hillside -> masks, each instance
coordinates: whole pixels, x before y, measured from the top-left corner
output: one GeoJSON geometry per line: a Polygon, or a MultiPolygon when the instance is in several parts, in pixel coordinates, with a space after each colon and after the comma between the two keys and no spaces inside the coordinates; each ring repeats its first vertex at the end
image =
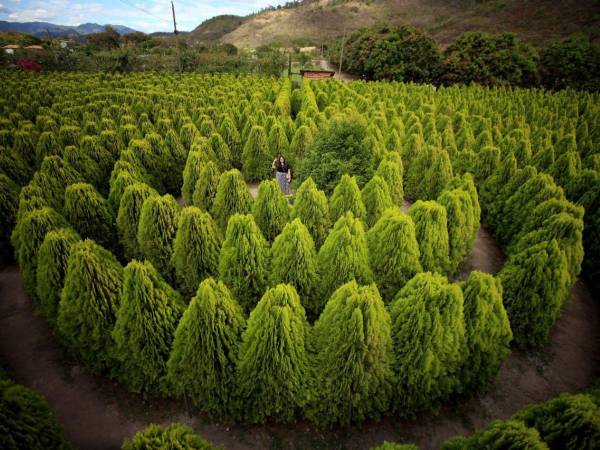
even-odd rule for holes
{"type": "MultiPolygon", "coordinates": [[[[25,33],[40,37],[45,37],[49,34],[54,37],[67,36],[72,34],[85,35],[104,31],[105,26],[94,23],[87,23],[76,26],[69,26],[61,25],[45,22],[14,22],[0,21],[0,31],[11,31],[25,33]]],[[[135,32],[136,31],[126,26],[118,25],[109,25],[122,35],[135,32]]]]}
{"type": "Polygon", "coordinates": [[[308,41],[317,44],[330,38],[342,35],[345,29],[351,31],[380,22],[389,22],[395,24],[410,24],[426,30],[442,44],[446,45],[463,32],[473,30],[483,30],[491,32],[511,31],[516,33],[523,39],[534,44],[540,44],[577,32],[583,32],[598,40],[600,20],[600,3],[594,0],[564,0],[559,2],[550,0],[315,0],[306,0],[295,8],[275,9],[241,19],[234,20],[215,18],[205,22],[191,34],[197,36],[205,36],[207,40],[218,40],[231,43],[241,47],[253,47],[273,42],[285,44],[308,41]]]}
{"type": "Polygon", "coordinates": [[[220,15],[207,20],[202,23],[188,35],[188,42],[192,44],[204,43],[218,41],[225,35],[233,31],[242,25],[245,17],[233,15],[220,15]]]}

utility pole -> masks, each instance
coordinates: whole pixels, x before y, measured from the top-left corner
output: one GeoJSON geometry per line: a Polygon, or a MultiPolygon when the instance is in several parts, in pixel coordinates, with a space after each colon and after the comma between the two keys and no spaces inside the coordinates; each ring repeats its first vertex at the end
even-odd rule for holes
{"type": "Polygon", "coordinates": [[[342,44],[340,52],[339,74],[340,78],[341,76],[342,69],[343,55],[344,50],[346,35],[346,30],[344,26],[343,38],[342,39],[342,44]]]}
{"type": "Polygon", "coordinates": [[[181,74],[183,70],[181,58],[181,51],[179,43],[177,27],[176,22],[176,18],[175,11],[174,2],[171,0],[174,29],[175,41],[177,48],[178,69],[180,74],[181,74]]]}
{"type": "Polygon", "coordinates": [[[292,65],[291,58],[291,50],[288,54],[288,77],[291,77],[291,69],[292,65]]]}

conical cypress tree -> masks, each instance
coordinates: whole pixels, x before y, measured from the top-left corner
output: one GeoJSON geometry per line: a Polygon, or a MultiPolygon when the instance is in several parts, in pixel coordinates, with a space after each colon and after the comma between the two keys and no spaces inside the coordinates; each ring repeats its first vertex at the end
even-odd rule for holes
{"type": "Polygon", "coordinates": [[[224,171],[228,170],[232,168],[232,157],[231,152],[227,144],[221,136],[221,135],[215,132],[210,136],[209,140],[209,144],[216,158],[216,162],[220,170],[224,171]]]}
{"type": "Polygon", "coordinates": [[[36,301],[36,278],[38,263],[37,257],[39,248],[49,231],[70,226],[65,219],[52,208],[44,207],[45,208],[36,209],[25,214],[17,223],[11,235],[11,242],[15,250],[15,257],[19,265],[27,293],[36,301]]]}
{"type": "Polygon", "coordinates": [[[292,286],[282,284],[266,291],[256,307],[249,316],[247,328],[243,334],[238,367],[237,385],[242,419],[252,423],[263,423],[268,417],[280,422],[290,422],[304,406],[310,397],[308,384],[309,374],[309,364],[306,349],[309,327],[297,293],[292,286]]]}
{"type": "Polygon", "coordinates": [[[447,217],[448,238],[449,246],[449,264],[448,269],[450,273],[455,274],[460,263],[464,261],[471,251],[471,238],[473,234],[473,210],[470,195],[461,189],[455,189],[443,192],[436,201],[446,209],[447,217]]]}
{"type": "Polygon", "coordinates": [[[351,177],[348,175],[343,175],[339,183],[337,184],[329,201],[331,219],[334,223],[348,211],[350,211],[357,219],[366,220],[366,209],[362,199],[361,191],[359,189],[355,177],[351,177]]]}
{"type": "Polygon", "coordinates": [[[59,334],[69,349],[84,360],[92,369],[100,371],[112,367],[109,352],[111,344],[111,332],[113,328],[123,281],[123,268],[112,254],[92,241],[86,240],[73,245],[69,259],[58,311],[57,324],[59,334]]]}
{"type": "Polygon", "coordinates": [[[137,234],[139,249],[144,257],[151,262],[154,266],[163,276],[169,280],[173,278],[173,266],[172,262],[173,248],[173,241],[175,237],[180,213],[180,207],[172,196],[167,194],[163,196],[149,196],[143,203],[140,215],[137,234]]]}
{"type": "Polygon", "coordinates": [[[180,296],[159,274],[150,262],[131,261],[123,270],[123,286],[119,307],[116,314],[116,321],[112,334],[114,342],[113,355],[120,362],[119,377],[133,392],[157,393],[163,386],[166,373],[166,366],[175,331],[185,306],[180,296]]]}
{"type": "Polygon", "coordinates": [[[393,409],[402,416],[411,416],[420,411],[430,409],[446,398],[458,388],[460,384],[458,373],[464,361],[466,349],[462,291],[458,285],[448,283],[446,278],[440,275],[424,272],[417,275],[400,290],[389,307],[392,324],[392,333],[395,357],[394,367],[396,382],[393,409]]]}
{"type": "Polygon", "coordinates": [[[114,211],[118,211],[121,198],[126,188],[136,182],[148,183],[147,178],[142,173],[138,171],[130,164],[124,161],[118,161],[114,166],[109,183],[110,188],[109,189],[108,201],[114,211]]]}
{"type": "Polygon", "coordinates": [[[235,401],[235,379],[241,335],[246,326],[242,310],[223,283],[208,278],[202,282],[182,317],[176,330],[172,349],[167,365],[167,380],[177,396],[187,395],[206,412],[213,415],[222,416],[231,414],[235,401]]]}
{"type": "Polygon", "coordinates": [[[515,450],[547,450],[548,446],[543,442],[538,431],[534,428],[527,427],[522,421],[514,420],[496,420],[483,430],[478,432],[471,436],[467,437],[458,436],[451,438],[444,442],[441,448],[443,450],[477,450],[481,449],[498,450],[508,448],[515,450]]]}
{"type": "Polygon", "coordinates": [[[116,243],[116,238],[115,219],[112,211],[108,203],[96,190],[92,185],[85,183],[77,183],[67,187],[65,194],[65,215],[77,232],[84,238],[89,238],[94,240],[101,245],[107,248],[114,248],[116,243]]]}
{"type": "Polygon", "coordinates": [[[97,187],[100,187],[104,180],[101,170],[97,163],[86,154],[83,149],[79,147],[68,146],[63,149],[63,159],[81,175],[85,181],[92,184],[97,187]]]}
{"type": "Polygon", "coordinates": [[[273,241],[276,236],[280,234],[283,228],[288,221],[290,213],[288,204],[286,199],[275,180],[266,180],[260,183],[258,191],[258,195],[254,202],[252,209],[252,214],[256,223],[268,241],[273,241]]]}
{"type": "Polygon", "coordinates": [[[178,285],[187,298],[191,298],[196,291],[201,281],[208,277],[218,275],[219,256],[221,248],[221,239],[219,230],[210,215],[195,207],[188,207],[183,210],[180,216],[176,235],[173,245],[173,264],[178,285]]]}
{"type": "Polygon", "coordinates": [[[465,332],[467,347],[467,357],[464,362],[460,378],[463,391],[467,392],[474,388],[482,388],[489,384],[497,374],[502,362],[510,353],[509,344],[512,338],[512,334],[507,315],[502,302],[502,287],[499,280],[491,275],[475,271],[470,273],[468,279],[461,284],[464,300],[464,310],[465,332]]]}
{"type": "Polygon", "coordinates": [[[234,296],[246,312],[250,311],[254,306],[267,285],[268,257],[268,245],[251,215],[234,214],[230,219],[227,228],[225,240],[221,250],[219,262],[219,273],[221,278],[231,290],[234,296]]]}
{"type": "Polygon", "coordinates": [[[71,228],[65,228],[48,232],[38,252],[37,284],[37,295],[40,302],[40,309],[43,316],[54,326],[57,318],[60,299],[60,294],[63,287],[67,269],[68,261],[73,245],[81,240],[78,234],[71,228]]]}
{"type": "Polygon", "coordinates": [[[243,172],[245,180],[254,181],[266,179],[271,176],[271,167],[273,156],[271,153],[267,136],[265,129],[261,126],[253,126],[249,136],[244,147],[242,157],[243,172]]]}
{"type": "Polygon", "coordinates": [[[26,161],[30,167],[35,167],[36,149],[34,138],[36,137],[33,132],[34,130],[20,129],[13,132],[13,151],[26,161]]]}
{"type": "Polygon", "coordinates": [[[275,240],[271,249],[271,269],[269,275],[269,285],[274,286],[281,283],[293,285],[296,290],[305,309],[310,314],[317,314],[317,309],[315,296],[317,287],[317,266],[316,253],[313,240],[307,229],[299,219],[295,219],[290,223],[286,224],[282,232],[275,240]]]}
{"type": "Polygon", "coordinates": [[[317,249],[322,245],[331,227],[331,222],[327,198],[324,192],[319,190],[313,180],[310,177],[302,183],[295,195],[295,199],[291,215],[295,218],[299,218],[311,234],[317,249]]]}
{"type": "Polygon", "coordinates": [[[12,256],[12,250],[10,244],[10,234],[15,225],[19,200],[19,187],[16,183],[3,173],[0,173],[0,263],[10,260],[12,256]]]}
{"type": "Polygon", "coordinates": [[[545,343],[551,327],[557,318],[568,293],[570,279],[566,257],[559,247],[556,240],[542,242],[514,255],[509,258],[499,275],[504,291],[504,304],[510,320],[515,342],[521,346],[539,346],[545,343]]]}
{"type": "Polygon", "coordinates": [[[219,133],[223,138],[227,144],[231,152],[232,159],[232,163],[235,167],[240,168],[241,166],[241,138],[239,133],[234,123],[228,115],[222,122],[219,129],[219,133]]]}
{"type": "Polygon", "coordinates": [[[188,155],[183,175],[183,184],[181,192],[183,197],[187,204],[191,205],[193,202],[193,194],[202,169],[206,163],[210,160],[207,154],[202,151],[191,151],[188,155]]]}
{"type": "Polygon", "coordinates": [[[173,423],[166,426],[152,424],[145,429],[136,433],[131,439],[125,439],[121,450],[160,450],[167,449],[206,450],[219,450],[222,448],[213,445],[196,434],[189,426],[178,423],[173,423]]]}
{"type": "Polygon", "coordinates": [[[308,151],[309,146],[313,143],[314,139],[312,132],[308,126],[302,125],[296,130],[290,143],[288,159],[291,163],[292,167],[296,166],[298,162],[303,160],[308,151]]]}
{"type": "Polygon", "coordinates": [[[45,157],[55,155],[59,155],[62,153],[62,149],[54,132],[46,131],[41,134],[37,142],[35,154],[38,165],[43,161],[45,157]]]}
{"type": "Polygon", "coordinates": [[[445,208],[435,201],[418,201],[411,206],[408,213],[411,217],[415,225],[416,237],[419,244],[421,263],[423,270],[444,273],[448,270],[449,264],[449,243],[447,223],[447,214],[445,208]]]}
{"type": "Polygon", "coordinates": [[[216,222],[222,230],[226,229],[230,217],[235,214],[245,214],[250,212],[252,203],[252,198],[244,181],[239,171],[235,169],[233,169],[222,174],[220,178],[211,213],[216,222]]]}
{"type": "MultiPolygon", "coordinates": [[[[469,172],[459,177],[454,177],[446,186],[446,190],[461,189],[469,194],[471,201],[471,212],[473,226],[472,229],[472,234],[469,245],[469,248],[471,248],[477,236],[479,229],[481,217],[481,210],[478,192],[473,177],[469,172]]],[[[463,208],[467,208],[463,203],[463,208]]]]}
{"type": "MultiPolygon", "coordinates": [[[[370,268],[368,250],[364,231],[361,221],[353,217],[352,213],[348,212],[338,220],[318,253],[318,273],[320,280],[320,296],[321,302],[326,301],[339,286],[353,279],[362,284],[370,284],[373,280],[373,275],[370,268]]],[[[322,310],[323,302],[318,309],[322,310]]]]}
{"type": "Polygon", "coordinates": [[[420,198],[429,199],[434,199],[439,195],[453,177],[452,165],[447,151],[437,147],[432,147],[431,149],[430,162],[424,175],[422,175],[420,190],[424,195],[420,198]]]}
{"type": "Polygon", "coordinates": [[[50,156],[45,158],[41,164],[40,170],[35,174],[33,179],[40,187],[44,196],[53,207],[62,211],[64,203],[64,197],[66,188],[71,184],[85,181],[81,175],[68,163],[59,156],[50,156]]]}
{"type": "Polygon", "coordinates": [[[275,156],[280,155],[287,155],[290,145],[286,133],[281,124],[277,122],[269,131],[269,137],[268,135],[269,142],[270,154],[275,156]]]}
{"type": "Polygon", "coordinates": [[[221,174],[216,164],[212,161],[208,161],[201,169],[192,197],[192,202],[194,206],[196,206],[205,211],[210,211],[213,205],[217,190],[221,174]]]}
{"type": "Polygon", "coordinates": [[[380,220],[367,232],[366,237],[369,250],[369,258],[375,279],[385,301],[390,302],[396,294],[413,276],[422,271],[419,246],[416,237],[415,226],[410,216],[403,214],[399,209],[390,209],[385,212],[380,220]]]}
{"type": "Polygon", "coordinates": [[[390,192],[390,194],[395,205],[402,206],[404,200],[403,179],[403,168],[401,160],[399,158],[398,162],[388,159],[384,159],[380,164],[375,174],[381,177],[387,182],[390,192]]]}
{"type": "Polygon", "coordinates": [[[362,191],[361,194],[366,210],[366,223],[368,227],[372,227],[379,219],[385,211],[394,205],[387,182],[376,174],[365,186],[362,191]]]}
{"type": "Polygon", "coordinates": [[[361,422],[370,418],[377,418],[387,411],[391,397],[393,376],[392,367],[393,360],[390,318],[375,285],[361,287],[353,280],[337,289],[329,300],[313,330],[312,343],[314,350],[313,364],[316,384],[316,394],[308,415],[319,424],[330,426],[334,424],[348,425],[355,422],[361,422]]]}

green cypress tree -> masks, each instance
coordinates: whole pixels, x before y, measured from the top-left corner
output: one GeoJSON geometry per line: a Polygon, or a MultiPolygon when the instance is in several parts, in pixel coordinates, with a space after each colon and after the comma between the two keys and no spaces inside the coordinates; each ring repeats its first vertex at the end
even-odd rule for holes
{"type": "Polygon", "coordinates": [[[279,122],[276,122],[269,130],[268,138],[269,142],[270,154],[275,156],[282,155],[286,156],[289,150],[290,145],[285,131],[279,122]]]}
{"type": "Polygon", "coordinates": [[[62,153],[62,149],[58,141],[54,132],[48,131],[44,131],[40,136],[37,142],[36,146],[35,155],[39,166],[46,156],[59,155],[62,153]]]}
{"type": "Polygon", "coordinates": [[[217,164],[220,170],[224,171],[228,170],[232,168],[232,157],[231,152],[227,144],[220,134],[214,132],[209,139],[209,144],[216,159],[217,164]]]}
{"type": "Polygon", "coordinates": [[[258,225],[266,239],[271,242],[280,234],[289,219],[290,213],[286,197],[281,191],[275,180],[265,180],[260,183],[258,190],[258,195],[253,204],[252,210],[252,214],[257,225],[258,225]]]}
{"type": "Polygon", "coordinates": [[[420,174],[421,180],[419,191],[424,199],[435,199],[442,191],[453,177],[452,165],[447,150],[436,147],[431,147],[431,153],[429,159],[430,163],[427,165],[427,169],[424,175],[420,174]]]}
{"type": "Polygon", "coordinates": [[[455,190],[445,191],[438,197],[437,202],[446,209],[449,247],[449,264],[448,269],[451,274],[455,274],[459,266],[471,252],[471,248],[473,232],[473,209],[470,195],[461,189],[453,189],[455,190]]]}
{"type": "Polygon", "coordinates": [[[496,171],[500,163],[501,154],[499,148],[492,146],[486,146],[481,149],[477,155],[477,164],[475,168],[475,178],[479,184],[483,182],[496,171]]]}
{"type": "Polygon", "coordinates": [[[365,186],[362,191],[361,196],[365,205],[366,211],[366,223],[368,227],[372,227],[379,219],[385,211],[394,205],[387,182],[382,177],[375,175],[365,186]]]}
{"type": "Polygon", "coordinates": [[[112,334],[114,342],[113,356],[120,362],[120,378],[133,392],[157,393],[163,388],[169,354],[177,325],[184,309],[184,305],[180,296],[160,275],[150,262],[131,261],[125,268],[123,274],[123,287],[115,324],[112,334]]]}
{"type": "Polygon", "coordinates": [[[37,258],[39,248],[49,231],[58,229],[70,226],[65,219],[53,209],[48,207],[43,207],[26,213],[18,221],[11,235],[11,242],[15,250],[15,256],[20,268],[26,290],[33,299],[37,301],[36,292],[36,282],[38,262],[37,258]]]}
{"type": "Polygon", "coordinates": [[[234,214],[229,221],[219,260],[219,269],[220,279],[224,281],[245,311],[249,312],[254,306],[267,285],[268,257],[268,244],[254,220],[252,215],[234,214]]]}
{"type": "Polygon", "coordinates": [[[19,186],[11,179],[3,173],[0,173],[0,263],[8,261],[12,258],[12,250],[10,244],[10,234],[16,223],[16,219],[19,200],[19,186]]]}
{"type": "Polygon", "coordinates": [[[319,424],[330,426],[334,424],[346,425],[372,418],[378,418],[387,411],[391,400],[393,375],[392,368],[393,361],[390,317],[375,285],[359,287],[356,281],[352,280],[335,291],[314,327],[311,348],[314,348],[313,364],[315,375],[316,393],[308,415],[319,424]]]}
{"type": "Polygon", "coordinates": [[[65,192],[65,215],[74,228],[84,239],[89,238],[94,240],[101,245],[107,248],[114,248],[116,245],[116,238],[115,219],[112,211],[108,203],[96,190],[92,185],[85,183],[78,183],[68,186],[65,192]]]}
{"type": "Polygon", "coordinates": [[[366,220],[366,209],[362,199],[362,196],[357,184],[356,178],[348,175],[343,175],[339,183],[337,184],[329,201],[331,219],[334,223],[348,211],[350,211],[357,219],[366,220]]]}
{"type": "Polygon", "coordinates": [[[509,317],[515,343],[521,346],[539,346],[545,343],[551,327],[557,318],[564,302],[567,297],[570,280],[566,258],[555,240],[540,243],[511,256],[499,275],[504,291],[504,304],[509,317]]]}
{"type": "Polygon", "coordinates": [[[68,261],[73,245],[81,240],[78,234],[71,228],[62,228],[64,229],[55,230],[48,232],[38,252],[38,265],[36,277],[37,283],[37,295],[40,302],[40,309],[43,316],[54,326],[57,318],[61,291],[64,285],[65,278],[68,265],[68,261]]]}
{"type": "Polygon", "coordinates": [[[92,184],[97,187],[100,187],[104,181],[103,175],[100,168],[97,163],[88,156],[81,147],[68,146],[63,149],[63,159],[81,175],[85,181],[92,184]]]}
{"type": "Polygon", "coordinates": [[[417,241],[414,223],[409,216],[394,208],[386,211],[378,222],[367,232],[366,237],[369,250],[369,258],[374,276],[383,298],[387,302],[391,301],[396,294],[413,276],[422,271],[419,246],[417,241]]]}
{"type": "Polygon", "coordinates": [[[59,156],[50,156],[45,158],[41,164],[40,170],[35,174],[33,179],[40,187],[44,196],[52,206],[58,210],[62,210],[64,203],[65,189],[71,184],[85,181],[81,175],[68,163],[59,156]]]}
{"type": "Polygon", "coordinates": [[[86,240],[72,245],[58,311],[57,324],[59,334],[69,349],[82,359],[91,369],[100,371],[111,368],[112,359],[109,355],[111,344],[111,332],[113,328],[123,281],[123,268],[112,254],[92,241],[86,240]]]}
{"type": "Polygon", "coordinates": [[[0,172],[4,173],[16,183],[20,186],[27,184],[33,174],[33,167],[28,166],[24,159],[14,152],[12,149],[6,148],[0,144],[0,172]]]}
{"type": "Polygon", "coordinates": [[[232,159],[232,163],[235,167],[240,168],[241,166],[241,138],[239,132],[231,118],[227,115],[222,122],[219,129],[219,133],[227,144],[231,152],[232,159]]]}
{"type": "Polygon", "coordinates": [[[110,173],[113,168],[116,158],[110,151],[103,146],[101,140],[96,136],[84,136],[81,140],[80,144],[82,151],[94,161],[98,167],[100,179],[99,180],[99,187],[104,187],[107,183],[110,173]]]}
{"type": "Polygon", "coordinates": [[[144,257],[151,262],[154,266],[165,278],[169,280],[173,278],[173,265],[172,261],[173,249],[173,241],[175,237],[180,213],[180,207],[172,196],[167,194],[163,196],[150,196],[143,203],[140,215],[137,234],[139,249],[144,257]]]}
{"type": "Polygon", "coordinates": [[[373,275],[370,268],[368,250],[364,231],[361,221],[353,217],[352,213],[348,212],[338,220],[318,253],[318,273],[320,281],[320,293],[321,303],[318,309],[322,310],[324,303],[339,286],[353,279],[362,284],[370,284],[373,280],[373,275]]]}
{"type": "MultiPolygon", "coordinates": [[[[479,229],[481,217],[481,210],[478,193],[473,177],[469,172],[459,177],[454,177],[446,186],[446,190],[460,189],[468,193],[470,197],[472,210],[471,217],[473,223],[471,241],[470,239],[469,248],[471,248],[477,236],[479,229]]],[[[468,210],[467,205],[463,204],[463,208],[468,210]]]]}
{"type": "Polygon", "coordinates": [[[108,199],[109,203],[114,211],[118,211],[121,198],[126,188],[127,187],[137,182],[147,183],[147,180],[145,176],[128,163],[124,161],[118,161],[113,169],[109,183],[110,186],[108,199]]]}
{"type": "Polygon", "coordinates": [[[392,324],[392,334],[395,354],[394,369],[396,377],[394,404],[394,410],[402,416],[411,416],[420,411],[431,409],[452,394],[460,386],[459,372],[465,357],[466,349],[462,291],[458,285],[448,283],[447,279],[441,275],[424,272],[417,275],[400,290],[389,307],[392,324]]]}
{"type": "Polygon", "coordinates": [[[293,167],[303,160],[314,140],[313,134],[310,128],[306,125],[302,125],[295,131],[289,147],[289,155],[287,156],[292,166],[293,167]]]}
{"type": "Polygon", "coordinates": [[[313,240],[307,229],[298,218],[286,224],[281,234],[276,237],[271,249],[271,269],[269,275],[269,284],[273,286],[282,283],[293,285],[296,290],[306,311],[312,315],[317,314],[317,309],[315,296],[318,283],[316,253],[313,240]]]}
{"type": "Polygon", "coordinates": [[[448,270],[449,264],[449,242],[447,222],[447,214],[445,208],[435,201],[418,201],[411,206],[408,213],[414,222],[417,241],[419,244],[421,263],[423,270],[444,273],[448,270]]]}
{"type": "Polygon", "coordinates": [[[35,167],[36,159],[36,152],[35,137],[33,130],[24,129],[14,130],[13,137],[13,151],[21,157],[31,167],[35,167]]]}
{"type": "Polygon", "coordinates": [[[221,239],[219,231],[211,216],[195,207],[188,207],[183,210],[180,216],[176,235],[173,245],[173,264],[178,285],[187,298],[191,298],[196,291],[201,281],[208,277],[218,275],[219,256],[221,247],[221,239]]]}
{"type": "Polygon", "coordinates": [[[116,220],[116,224],[120,243],[123,247],[126,260],[131,260],[137,258],[141,258],[142,256],[137,238],[138,228],[142,207],[145,200],[152,196],[158,196],[157,192],[145,183],[137,182],[126,187],[121,199],[116,220]]]}
{"type": "Polygon", "coordinates": [[[209,161],[203,165],[196,183],[192,198],[193,205],[196,206],[205,211],[210,211],[213,205],[217,190],[221,174],[216,164],[212,161],[209,161]]]}
{"type": "Polygon", "coordinates": [[[507,449],[516,450],[548,450],[548,448],[542,440],[538,431],[534,428],[527,427],[522,421],[512,420],[500,421],[502,420],[496,420],[483,430],[476,433],[469,437],[465,437],[459,436],[451,438],[444,442],[441,448],[443,450],[478,450],[482,449],[497,450],[507,449]]]}
{"type": "Polygon", "coordinates": [[[300,186],[295,195],[295,200],[291,214],[293,218],[299,218],[311,234],[317,249],[320,248],[331,228],[331,221],[329,211],[329,206],[326,195],[323,191],[319,190],[313,180],[309,176],[300,186]]]}
{"type": "Polygon", "coordinates": [[[402,206],[404,200],[403,179],[403,168],[401,159],[399,157],[397,161],[386,159],[382,160],[375,174],[381,177],[387,182],[390,192],[390,194],[395,205],[402,206]]]}
{"type": "Polygon", "coordinates": [[[245,180],[254,181],[259,181],[271,177],[271,167],[273,156],[271,153],[267,136],[265,129],[261,126],[253,126],[250,133],[243,150],[242,159],[243,172],[245,180]]]}
{"type": "Polygon", "coordinates": [[[167,365],[167,380],[177,396],[187,395],[207,413],[217,416],[231,415],[235,399],[235,381],[238,353],[242,333],[245,328],[245,321],[242,310],[223,283],[207,278],[198,287],[197,292],[184,313],[175,332],[172,350],[167,365]]]}
{"type": "Polygon", "coordinates": [[[206,152],[193,150],[189,152],[183,174],[183,184],[181,192],[185,202],[189,205],[193,204],[193,194],[202,169],[206,163],[210,160],[206,152]]]}
{"type": "Polygon", "coordinates": [[[252,198],[244,181],[239,171],[235,169],[223,173],[220,178],[212,208],[211,213],[216,222],[222,230],[226,229],[230,217],[235,214],[245,214],[251,212],[252,198]]]}
{"type": "Polygon", "coordinates": [[[126,439],[123,444],[122,450],[155,450],[174,449],[197,450],[221,450],[222,448],[211,444],[193,432],[190,427],[178,423],[174,423],[167,426],[163,426],[152,424],[142,431],[138,432],[130,439],[126,439]]]}
{"type": "Polygon", "coordinates": [[[503,361],[510,354],[509,344],[512,338],[512,333],[508,319],[502,300],[502,287],[499,280],[491,275],[475,271],[470,273],[468,279],[460,285],[463,292],[464,307],[465,334],[467,346],[467,356],[464,362],[460,378],[463,392],[467,392],[473,389],[483,388],[493,381],[503,361]]]}
{"type": "Polygon", "coordinates": [[[308,382],[309,378],[309,364],[306,350],[309,326],[298,295],[292,286],[282,284],[266,291],[249,317],[247,327],[243,334],[238,367],[238,394],[243,420],[253,423],[263,423],[268,417],[280,422],[290,422],[304,406],[310,397],[308,382]]]}

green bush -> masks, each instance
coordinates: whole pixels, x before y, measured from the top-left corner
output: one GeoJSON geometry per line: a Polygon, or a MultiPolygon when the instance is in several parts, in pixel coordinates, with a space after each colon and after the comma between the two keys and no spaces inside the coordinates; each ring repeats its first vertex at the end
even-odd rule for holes
{"type": "Polygon", "coordinates": [[[300,186],[295,195],[295,199],[291,215],[294,218],[299,218],[311,234],[315,244],[316,248],[320,248],[331,228],[331,221],[328,201],[324,192],[317,189],[317,187],[312,178],[307,178],[300,186]]]}
{"type": "Polygon", "coordinates": [[[314,400],[309,409],[309,416],[319,424],[331,426],[335,424],[347,425],[378,417],[388,410],[391,398],[393,374],[392,369],[393,357],[390,318],[375,285],[361,287],[353,280],[337,289],[327,303],[324,310],[314,327],[311,346],[314,350],[313,362],[316,388],[314,400]]]}
{"type": "Polygon", "coordinates": [[[185,307],[180,296],[159,274],[150,262],[131,261],[125,268],[123,274],[123,286],[119,307],[116,314],[116,321],[112,334],[114,345],[113,355],[120,363],[119,378],[132,392],[157,393],[164,389],[167,362],[176,328],[185,307]]]}
{"type": "Polygon", "coordinates": [[[255,222],[252,215],[235,214],[229,221],[219,260],[219,270],[220,278],[231,290],[234,296],[247,313],[251,311],[267,285],[269,251],[267,242],[255,222]]]}
{"type": "Polygon", "coordinates": [[[122,450],[162,450],[166,449],[205,450],[217,450],[222,448],[213,445],[194,433],[192,429],[185,425],[176,423],[163,427],[153,424],[141,431],[137,433],[130,439],[126,439],[123,444],[122,450]]]}
{"type": "Polygon", "coordinates": [[[460,385],[459,372],[466,356],[465,327],[463,315],[463,295],[458,285],[449,284],[446,278],[438,274],[424,272],[417,275],[401,289],[389,307],[392,324],[392,334],[395,354],[394,369],[396,379],[393,409],[402,416],[411,416],[420,411],[431,409],[450,396],[460,385]]]}
{"type": "Polygon", "coordinates": [[[109,355],[111,344],[111,332],[115,323],[115,316],[120,302],[119,298],[123,281],[123,268],[112,254],[92,241],[86,240],[72,245],[60,301],[57,320],[58,333],[68,348],[94,370],[101,371],[111,369],[114,362],[109,355]]]}
{"type": "Polygon", "coordinates": [[[265,180],[260,183],[258,190],[258,195],[253,204],[252,210],[252,214],[257,225],[258,225],[266,239],[271,242],[280,234],[289,219],[290,212],[286,197],[281,191],[275,180],[265,180]]]}
{"type": "Polygon", "coordinates": [[[238,367],[238,399],[243,420],[253,423],[261,423],[270,418],[278,422],[288,422],[294,419],[310,398],[309,385],[309,363],[306,349],[309,329],[308,323],[298,295],[292,286],[282,284],[267,290],[249,317],[247,327],[243,334],[238,367]]]}
{"type": "Polygon", "coordinates": [[[413,221],[415,226],[416,236],[420,251],[420,259],[423,270],[441,273],[446,273],[449,267],[449,242],[447,220],[447,214],[445,208],[435,201],[420,201],[413,204],[408,212],[413,221]]]}
{"type": "Polygon", "coordinates": [[[369,259],[374,276],[383,298],[387,302],[391,301],[397,293],[413,276],[422,271],[419,246],[416,237],[415,226],[410,216],[403,214],[399,209],[388,209],[377,223],[367,232],[366,237],[369,250],[369,259]]]}
{"type": "Polygon", "coordinates": [[[362,199],[362,194],[357,183],[356,177],[347,175],[343,175],[340,181],[335,188],[329,202],[331,219],[334,223],[347,212],[351,212],[357,219],[365,220],[367,216],[366,208],[362,199]]]}
{"type": "Polygon", "coordinates": [[[220,178],[211,213],[216,222],[222,230],[226,230],[230,217],[236,214],[248,214],[251,210],[252,198],[239,171],[235,169],[223,173],[220,178]]]}
{"type": "Polygon", "coordinates": [[[244,178],[249,181],[258,181],[266,179],[271,176],[271,166],[274,156],[270,150],[268,139],[265,129],[261,126],[256,125],[252,127],[250,134],[244,146],[242,156],[242,163],[244,178]]]}
{"type": "Polygon", "coordinates": [[[223,283],[207,278],[199,286],[196,295],[191,301],[183,315],[176,330],[171,353],[167,364],[169,384],[177,396],[187,395],[194,403],[210,414],[222,416],[231,414],[235,401],[235,380],[238,351],[242,333],[245,328],[245,321],[242,310],[223,283]]]}
{"type": "Polygon", "coordinates": [[[173,264],[177,281],[182,292],[187,298],[191,298],[196,292],[201,281],[208,277],[218,275],[219,256],[221,248],[221,237],[218,228],[210,215],[195,207],[188,207],[183,210],[179,218],[179,222],[173,246],[173,264]]]}

